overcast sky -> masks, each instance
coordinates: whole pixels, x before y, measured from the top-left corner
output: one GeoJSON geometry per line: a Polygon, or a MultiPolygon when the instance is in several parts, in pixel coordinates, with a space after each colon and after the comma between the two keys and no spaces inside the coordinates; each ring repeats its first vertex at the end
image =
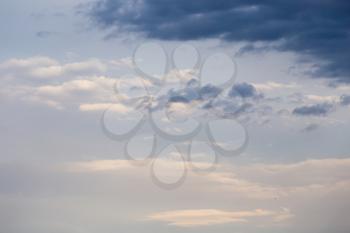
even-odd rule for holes
{"type": "Polygon", "coordinates": [[[0,147],[0,231],[12,233],[37,233],[182,232],[303,233],[349,233],[350,185],[350,65],[350,4],[347,0],[238,1],[102,0],[85,1],[75,0],[36,0],[32,1],[2,0],[0,4],[0,104],[0,147]],[[115,135],[130,132],[139,122],[143,123],[136,133],[121,137],[115,135]],[[229,150],[242,149],[235,153],[220,153],[217,147],[229,150]],[[130,157],[144,161],[140,163],[130,162],[130,157]],[[197,130],[187,141],[181,139],[197,130]],[[177,185],[164,185],[173,182],[177,185]]]}

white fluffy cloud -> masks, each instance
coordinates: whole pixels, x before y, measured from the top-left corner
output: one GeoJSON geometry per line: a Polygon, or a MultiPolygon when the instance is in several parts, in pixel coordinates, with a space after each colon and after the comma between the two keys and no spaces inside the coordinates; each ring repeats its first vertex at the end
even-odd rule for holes
{"type": "MultiPolygon", "coordinates": [[[[131,64],[130,58],[124,58],[108,61],[104,61],[97,59],[90,59],[78,62],[63,63],[51,58],[38,56],[24,59],[10,59],[0,63],[0,74],[2,78],[1,82],[3,87],[0,91],[1,95],[27,102],[41,104],[58,109],[63,109],[70,107],[84,111],[97,111],[104,110],[111,104],[116,104],[114,110],[121,112],[126,112],[128,107],[121,108],[122,104],[117,101],[115,88],[117,83],[121,88],[121,92],[126,85],[130,89],[135,90],[136,88],[140,89],[140,85],[150,86],[151,84],[145,81],[141,83],[137,81],[136,76],[132,75],[122,78],[118,76],[108,75],[103,75],[121,67],[123,69],[130,68],[131,64]]],[[[121,93],[127,97],[128,93],[121,93]]]]}
{"type": "Polygon", "coordinates": [[[12,77],[13,78],[21,78],[18,76],[25,76],[33,78],[44,79],[52,78],[57,77],[62,77],[72,75],[77,75],[106,72],[107,68],[105,63],[97,59],[90,59],[83,61],[79,62],[67,63],[61,63],[54,59],[47,57],[39,57],[31,57],[23,59],[10,59],[0,64],[0,69],[3,75],[12,77]]]}

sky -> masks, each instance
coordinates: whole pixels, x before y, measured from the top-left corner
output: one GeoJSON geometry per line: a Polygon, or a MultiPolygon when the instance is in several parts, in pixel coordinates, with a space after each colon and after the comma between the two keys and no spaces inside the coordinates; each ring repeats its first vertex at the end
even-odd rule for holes
{"type": "Polygon", "coordinates": [[[104,232],[149,233],[178,232],[301,233],[349,233],[350,185],[350,72],[348,62],[350,58],[350,3],[344,0],[246,1],[95,0],[88,1],[74,0],[35,0],[31,1],[3,0],[0,4],[0,116],[0,231],[11,233],[91,233],[104,232]]]}

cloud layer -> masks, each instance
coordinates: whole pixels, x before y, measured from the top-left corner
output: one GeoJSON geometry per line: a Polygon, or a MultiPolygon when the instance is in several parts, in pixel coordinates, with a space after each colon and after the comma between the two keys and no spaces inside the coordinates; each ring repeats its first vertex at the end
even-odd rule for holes
{"type": "MultiPolygon", "coordinates": [[[[285,232],[320,233],[332,231],[343,232],[350,226],[347,220],[349,203],[348,196],[350,192],[349,159],[326,159],[322,160],[308,160],[289,164],[269,163],[258,163],[246,165],[220,165],[217,170],[207,175],[189,172],[189,177],[180,189],[169,192],[163,192],[151,184],[147,167],[136,166],[126,160],[96,160],[59,163],[0,163],[0,178],[0,221],[3,229],[16,232],[42,232],[59,227],[60,232],[70,232],[74,229],[87,230],[95,233],[107,228],[107,232],[114,232],[120,229],[125,222],[134,225],[141,224],[144,232],[152,232],[149,224],[171,225],[175,227],[196,227],[203,232],[205,227],[218,224],[233,227],[244,226],[248,232],[260,232],[262,226],[272,232],[285,232]]],[[[162,165],[167,169],[162,169],[161,176],[179,176],[177,162],[162,159],[162,165]]]]}
{"type": "Polygon", "coordinates": [[[275,0],[271,1],[229,1],[221,0],[213,2],[209,0],[201,1],[169,1],[148,0],[136,1],[100,0],[91,6],[88,14],[90,18],[98,27],[120,31],[128,31],[140,33],[150,38],[157,38],[165,40],[190,40],[210,38],[220,38],[227,41],[244,41],[252,44],[248,45],[250,51],[255,48],[254,43],[262,42],[270,48],[287,51],[294,51],[304,55],[316,58],[316,64],[310,74],[316,77],[322,76],[341,82],[350,82],[350,69],[348,65],[350,51],[349,40],[350,17],[348,13],[350,9],[350,4],[347,0],[326,1],[302,0],[283,2],[275,0]]]}

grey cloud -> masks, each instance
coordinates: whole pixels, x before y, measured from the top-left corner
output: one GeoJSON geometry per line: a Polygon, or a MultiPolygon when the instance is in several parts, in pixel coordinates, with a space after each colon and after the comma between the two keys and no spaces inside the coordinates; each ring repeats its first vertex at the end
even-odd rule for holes
{"type": "Polygon", "coordinates": [[[324,103],[320,104],[310,105],[298,107],[293,110],[293,114],[295,115],[304,116],[325,116],[329,114],[334,108],[334,105],[329,103],[324,103]]]}
{"type": "Polygon", "coordinates": [[[340,104],[345,106],[350,105],[350,95],[342,95],[340,98],[340,104]]]}
{"type": "Polygon", "coordinates": [[[301,130],[301,132],[309,132],[317,130],[320,126],[320,125],[312,123],[312,124],[307,125],[306,127],[301,130]]]}
{"type": "Polygon", "coordinates": [[[263,96],[263,95],[256,90],[254,86],[248,83],[241,83],[232,86],[228,94],[225,94],[221,88],[214,85],[208,84],[202,87],[199,87],[199,83],[194,79],[187,82],[187,84],[182,89],[170,89],[166,94],[159,97],[158,100],[158,104],[154,109],[155,111],[166,108],[167,104],[176,102],[183,103],[189,103],[193,101],[197,101],[196,108],[203,110],[213,110],[214,107],[217,114],[224,117],[239,117],[257,114],[258,115],[267,115],[271,114],[272,108],[268,107],[269,113],[266,112],[268,106],[258,106],[258,104],[263,96]],[[234,97],[239,97],[235,99],[234,97]]]}
{"type": "MultiPolygon", "coordinates": [[[[98,0],[88,7],[87,14],[90,20],[99,28],[140,33],[149,38],[154,38],[166,40],[187,40],[211,38],[220,38],[227,41],[244,41],[249,43],[262,42],[269,44],[277,42],[273,48],[285,51],[292,51],[315,58],[317,63],[321,64],[310,74],[316,77],[326,77],[337,82],[350,82],[350,67],[347,63],[350,59],[349,33],[350,23],[350,2],[346,0],[328,0],[318,1],[310,0],[280,1],[276,0],[266,1],[251,0],[247,1],[240,0],[236,1],[216,0],[192,1],[150,0],[132,1],[110,0],[98,0]]],[[[247,48],[254,49],[250,44],[247,48]]],[[[119,35],[115,32],[114,36],[119,35]]]]}
{"type": "MultiPolygon", "coordinates": [[[[190,80],[186,85],[186,87],[177,90],[171,89],[167,94],[167,98],[169,102],[190,102],[194,100],[199,100],[203,101],[212,99],[218,97],[218,96],[222,91],[222,89],[213,85],[209,84],[206,85],[200,88],[198,86],[196,80],[190,80]]],[[[160,97],[163,98],[165,97],[160,97]]]]}
{"type": "Polygon", "coordinates": [[[53,32],[47,31],[38,31],[36,34],[37,37],[42,38],[46,38],[54,34],[53,32]]]}
{"type": "Polygon", "coordinates": [[[258,46],[254,44],[249,44],[240,48],[238,52],[234,55],[237,56],[242,56],[243,54],[250,53],[257,53],[255,54],[267,52],[270,50],[274,49],[278,49],[278,47],[270,45],[264,45],[258,46]]]}
{"type": "Polygon", "coordinates": [[[168,93],[163,96],[161,96],[158,98],[162,103],[173,102],[177,102],[188,103],[195,100],[199,100],[200,98],[198,91],[198,89],[190,87],[185,87],[185,88],[177,90],[176,89],[172,89],[168,91],[168,93]]]}
{"type": "Polygon", "coordinates": [[[199,94],[202,99],[209,99],[217,97],[222,91],[222,89],[213,85],[211,85],[209,84],[204,86],[199,90],[199,94]]]}
{"type": "Polygon", "coordinates": [[[182,96],[171,96],[168,101],[171,102],[187,103],[191,101],[190,100],[182,96]]]}
{"type": "Polygon", "coordinates": [[[254,109],[254,105],[251,103],[242,103],[244,104],[236,105],[232,105],[232,104],[225,107],[224,110],[225,116],[236,116],[234,117],[240,116],[243,114],[251,113],[252,112],[257,111],[254,109]]]}
{"type": "Polygon", "coordinates": [[[248,83],[244,83],[235,84],[232,88],[228,94],[231,97],[238,97],[236,96],[243,98],[261,98],[264,96],[260,93],[258,93],[258,92],[254,86],[248,83]]]}

